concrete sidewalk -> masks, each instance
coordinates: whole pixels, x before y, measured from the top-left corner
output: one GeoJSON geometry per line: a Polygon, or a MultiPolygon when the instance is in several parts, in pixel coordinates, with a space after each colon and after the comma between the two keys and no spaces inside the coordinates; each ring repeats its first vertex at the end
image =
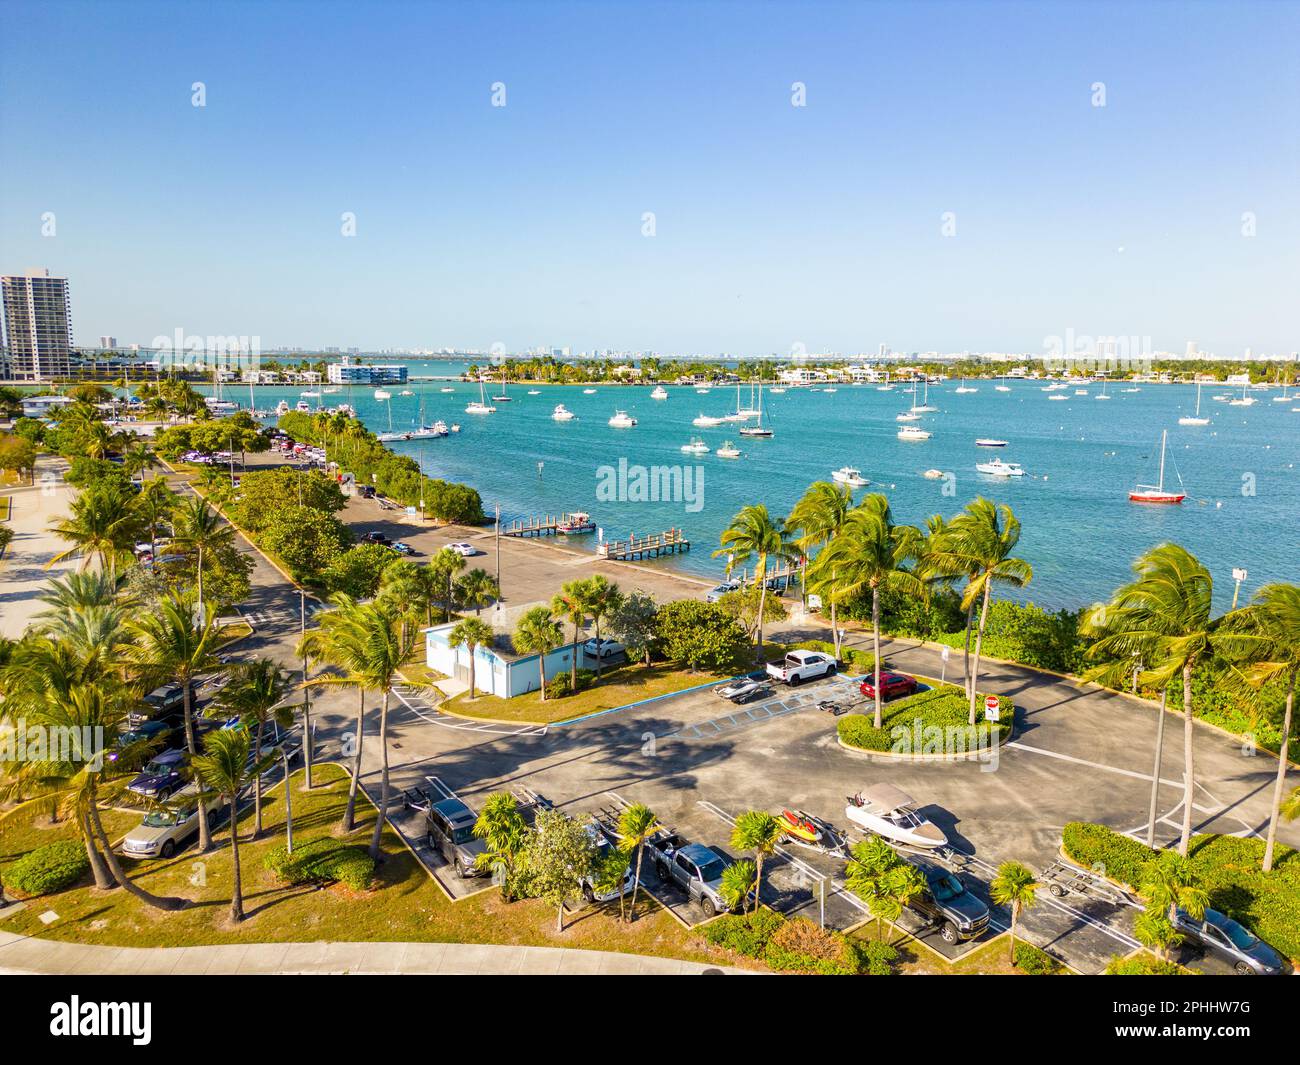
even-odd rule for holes
{"type": "Polygon", "coordinates": [[[747,970],[638,955],[551,947],[426,943],[353,943],[245,944],[176,948],[139,948],[92,946],[25,937],[0,932],[0,975],[133,975],[421,974],[434,975],[696,975],[708,972],[753,976],[747,970]]]}

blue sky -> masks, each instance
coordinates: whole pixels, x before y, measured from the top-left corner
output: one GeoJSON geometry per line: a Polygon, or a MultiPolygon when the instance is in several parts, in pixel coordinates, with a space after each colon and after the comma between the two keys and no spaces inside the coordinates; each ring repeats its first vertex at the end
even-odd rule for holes
{"type": "Polygon", "coordinates": [[[70,277],[78,342],[106,333],[137,343],[170,333],[259,335],[264,345],[524,347],[538,344],[711,353],[876,350],[1042,350],[1047,335],[1149,336],[1155,349],[1300,350],[1300,4],[983,3],[747,4],[35,3],[9,0],[0,48],[0,271],[40,265],[70,277]],[[191,107],[192,82],[206,83],[207,107],[191,107]],[[342,212],[356,213],[357,236],[340,236],[342,212]],[[791,107],[793,82],[807,85],[807,107],[791,107]],[[491,107],[492,83],[505,83],[507,106],[491,107]],[[1092,107],[1092,83],[1105,83],[1106,107],[1092,107]],[[41,236],[42,213],[54,212],[57,235],[41,236]],[[1255,214],[1256,236],[1242,237],[1242,213],[1255,214]],[[944,212],[955,214],[956,236],[941,235],[944,212]],[[643,213],[655,213],[655,236],[642,236],[643,213]]]}

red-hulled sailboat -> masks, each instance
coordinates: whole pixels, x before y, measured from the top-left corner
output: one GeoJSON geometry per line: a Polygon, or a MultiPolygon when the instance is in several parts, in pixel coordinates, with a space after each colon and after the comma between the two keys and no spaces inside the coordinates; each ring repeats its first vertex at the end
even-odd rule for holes
{"type": "Polygon", "coordinates": [[[1162,431],[1161,446],[1161,452],[1158,482],[1157,486],[1139,485],[1129,492],[1129,498],[1131,502],[1160,504],[1180,504],[1186,497],[1186,492],[1178,492],[1166,491],[1163,486],[1165,466],[1165,458],[1167,431],[1162,431]]]}

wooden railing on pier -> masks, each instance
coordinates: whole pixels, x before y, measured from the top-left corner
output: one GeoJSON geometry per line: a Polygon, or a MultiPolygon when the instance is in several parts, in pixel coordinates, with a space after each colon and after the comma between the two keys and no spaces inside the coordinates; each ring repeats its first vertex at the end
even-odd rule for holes
{"type": "Polygon", "coordinates": [[[599,557],[612,560],[630,561],[658,557],[663,554],[675,553],[689,550],[690,542],[681,530],[673,528],[658,534],[640,537],[633,535],[627,539],[607,541],[598,544],[597,553],[599,557]]]}
{"type": "Polygon", "coordinates": [[[524,519],[516,519],[508,526],[502,526],[500,535],[514,537],[554,535],[562,526],[567,527],[575,522],[575,514],[563,513],[557,517],[552,515],[531,517],[524,519]]]}

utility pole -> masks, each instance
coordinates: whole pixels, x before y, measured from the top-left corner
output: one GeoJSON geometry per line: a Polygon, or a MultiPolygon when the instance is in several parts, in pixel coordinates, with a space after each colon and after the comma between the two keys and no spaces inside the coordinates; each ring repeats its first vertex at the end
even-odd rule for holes
{"type": "Polygon", "coordinates": [[[498,600],[504,599],[501,593],[500,570],[500,505],[499,502],[495,504],[495,537],[496,559],[496,580],[498,592],[498,600]]]}
{"type": "Polygon", "coordinates": [[[1233,568],[1232,573],[1235,583],[1232,605],[1232,610],[1236,611],[1241,584],[1247,577],[1249,572],[1244,568],[1233,568]]]}

